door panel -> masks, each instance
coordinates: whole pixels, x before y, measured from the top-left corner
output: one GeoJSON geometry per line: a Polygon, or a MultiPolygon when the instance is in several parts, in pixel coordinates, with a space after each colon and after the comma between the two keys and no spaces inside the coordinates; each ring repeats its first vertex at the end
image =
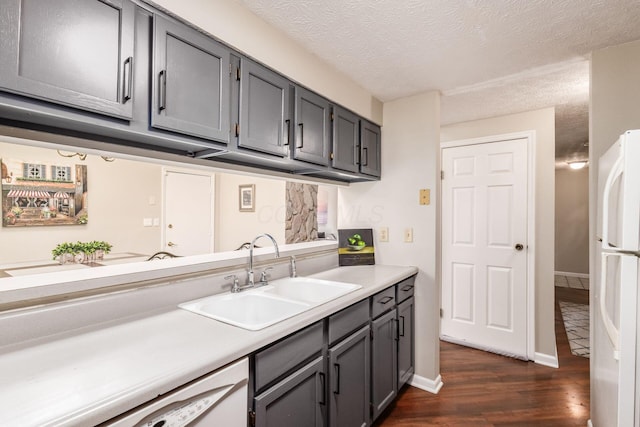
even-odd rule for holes
{"type": "Polygon", "coordinates": [[[442,150],[442,168],[445,176],[442,182],[443,216],[442,252],[443,256],[442,274],[443,278],[442,301],[443,316],[441,326],[443,338],[520,357],[527,358],[527,262],[526,251],[527,229],[527,139],[516,140],[447,148],[442,150]],[[522,244],[525,250],[516,250],[516,244],[522,244]]]}
{"type": "Polygon", "coordinates": [[[54,2],[44,2],[37,0],[11,0],[3,2],[0,17],[0,26],[3,30],[0,39],[0,86],[10,91],[90,111],[127,119],[132,117],[132,89],[134,38],[134,5],[126,0],[62,0],[54,2]]]}
{"type": "Polygon", "coordinates": [[[272,71],[248,60],[243,60],[241,66],[240,97],[240,127],[238,145],[243,148],[247,148],[283,157],[288,155],[291,136],[289,97],[290,89],[288,80],[272,71]]]}
{"type": "Polygon", "coordinates": [[[358,116],[337,106],[334,106],[333,113],[333,154],[332,167],[351,172],[358,172],[359,123],[360,124],[358,116]]]}
{"type": "Polygon", "coordinates": [[[295,107],[296,139],[296,143],[294,149],[294,158],[321,165],[328,165],[328,159],[330,127],[330,106],[328,101],[318,95],[300,87],[296,87],[295,107]]]}
{"type": "Polygon", "coordinates": [[[165,194],[164,201],[165,245],[164,250],[180,256],[213,253],[213,177],[209,175],[202,175],[170,171],[166,171],[164,179],[165,194]]]}
{"type": "Polygon", "coordinates": [[[229,82],[230,52],[223,46],[188,27],[167,20],[159,16],[154,16],[154,61],[152,115],[152,127],[174,131],[194,136],[226,143],[229,141],[230,124],[229,109],[229,82]]]}

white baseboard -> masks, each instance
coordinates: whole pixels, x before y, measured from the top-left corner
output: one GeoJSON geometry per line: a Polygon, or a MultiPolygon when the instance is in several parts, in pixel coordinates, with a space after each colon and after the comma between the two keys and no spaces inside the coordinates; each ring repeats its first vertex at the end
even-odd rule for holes
{"type": "Polygon", "coordinates": [[[414,374],[409,384],[414,387],[424,390],[433,394],[438,394],[443,385],[442,379],[439,374],[435,380],[431,380],[421,376],[414,374]]]}
{"type": "Polygon", "coordinates": [[[558,368],[559,364],[557,354],[557,350],[555,356],[550,355],[536,352],[534,358],[534,362],[541,365],[546,366],[553,368],[558,368]]]}
{"type": "Polygon", "coordinates": [[[559,275],[571,277],[575,277],[588,279],[589,278],[589,274],[580,273],[566,272],[559,271],[555,271],[554,273],[555,275],[559,275]]]}

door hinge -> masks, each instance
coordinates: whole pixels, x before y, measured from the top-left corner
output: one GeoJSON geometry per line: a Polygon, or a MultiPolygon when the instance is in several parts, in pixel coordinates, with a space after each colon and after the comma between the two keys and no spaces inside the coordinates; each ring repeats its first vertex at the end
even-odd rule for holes
{"type": "Polygon", "coordinates": [[[333,160],[334,158],[334,154],[332,151],[329,156],[330,160],[333,160]]]}
{"type": "Polygon", "coordinates": [[[236,138],[237,137],[239,137],[240,133],[240,127],[238,123],[236,123],[235,126],[234,130],[236,138]]]}
{"type": "Polygon", "coordinates": [[[332,111],[330,115],[330,120],[333,121],[334,119],[334,114],[332,111]]]}
{"type": "Polygon", "coordinates": [[[443,180],[444,178],[444,171],[441,170],[440,175],[440,179],[443,180]]]}
{"type": "Polygon", "coordinates": [[[371,329],[369,330],[370,334],[370,338],[372,341],[374,337],[373,333],[373,329],[371,329]]]}
{"type": "Polygon", "coordinates": [[[241,74],[240,67],[237,67],[236,70],[236,80],[239,81],[241,80],[241,74]]]}
{"type": "Polygon", "coordinates": [[[439,311],[440,317],[441,318],[443,318],[444,313],[442,308],[441,307],[439,311]]]}
{"type": "Polygon", "coordinates": [[[249,424],[251,427],[255,427],[256,415],[255,411],[250,409],[248,414],[249,416],[249,424]]]}
{"type": "Polygon", "coordinates": [[[230,63],[229,66],[229,75],[232,75],[233,66],[234,65],[230,63]]]}

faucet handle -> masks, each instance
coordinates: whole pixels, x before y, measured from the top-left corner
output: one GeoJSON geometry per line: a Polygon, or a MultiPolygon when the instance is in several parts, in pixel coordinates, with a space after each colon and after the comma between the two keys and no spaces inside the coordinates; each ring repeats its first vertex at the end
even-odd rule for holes
{"type": "Polygon", "coordinates": [[[239,290],[239,280],[237,276],[238,275],[232,274],[227,276],[226,277],[225,275],[224,280],[233,280],[233,283],[232,292],[235,292],[238,288],[239,290]]]}
{"type": "Polygon", "coordinates": [[[261,276],[260,281],[265,283],[267,282],[267,278],[268,274],[267,272],[273,270],[273,267],[267,267],[261,272],[261,276]]]}

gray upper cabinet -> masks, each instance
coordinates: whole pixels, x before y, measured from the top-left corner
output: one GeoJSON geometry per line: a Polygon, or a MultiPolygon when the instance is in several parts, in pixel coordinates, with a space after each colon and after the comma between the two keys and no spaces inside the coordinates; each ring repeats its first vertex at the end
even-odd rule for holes
{"type": "Polygon", "coordinates": [[[381,136],[380,127],[362,119],[361,124],[361,139],[360,162],[360,172],[369,175],[377,177],[381,177],[381,136]]]}
{"type": "Polygon", "coordinates": [[[156,15],[154,19],[154,53],[153,64],[151,122],[153,127],[226,143],[229,141],[230,127],[230,50],[208,37],[184,25],[173,22],[156,15]]]}
{"type": "Polygon", "coordinates": [[[329,164],[330,124],[330,105],[328,100],[310,91],[300,87],[295,87],[295,134],[294,159],[325,166],[329,164]]]}
{"type": "Polygon", "coordinates": [[[335,105],[333,109],[332,132],[333,147],[332,152],[332,167],[338,169],[350,172],[358,172],[359,167],[358,162],[359,136],[359,128],[360,120],[357,115],[335,105]]]}
{"type": "Polygon", "coordinates": [[[250,149],[282,157],[288,157],[291,141],[290,96],[290,82],[280,75],[262,66],[244,58],[241,62],[239,75],[240,79],[240,89],[239,122],[236,127],[239,147],[250,149]]]}
{"type": "Polygon", "coordinates": [[[4,90],[110,116],[127,119],[132,118],[132,104],[134,37],[134,5],[127,0],[60,0],[56,1],[26,0],[0,0],[0,87],[4,90]]]}

